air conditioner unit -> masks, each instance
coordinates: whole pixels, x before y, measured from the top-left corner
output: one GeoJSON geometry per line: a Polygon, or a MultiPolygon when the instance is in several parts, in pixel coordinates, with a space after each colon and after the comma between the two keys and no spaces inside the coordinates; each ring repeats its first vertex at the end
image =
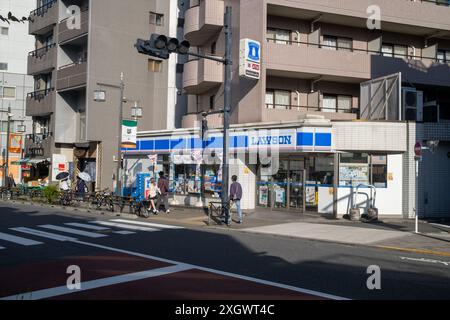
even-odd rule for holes
{"type": "Polygon", "coordinates": [[[402,104],[403,120],[408,121],[412,121],[423,122],[423,91],[418,91],[414,88],[402,88],[402,104]]]}

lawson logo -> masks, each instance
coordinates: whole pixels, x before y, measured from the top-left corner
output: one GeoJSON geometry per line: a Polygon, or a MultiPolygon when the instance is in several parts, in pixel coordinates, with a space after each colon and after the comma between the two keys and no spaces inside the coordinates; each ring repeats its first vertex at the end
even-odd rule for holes
{"type": "Polygon", "coordinates": [[[251,137],[250,142],[251,146],[263,146],[282,145],[289,145],[287,146],[293,145],[293,136],[291,135],[283,135],[279,136],[267,136],[251,137]]]}

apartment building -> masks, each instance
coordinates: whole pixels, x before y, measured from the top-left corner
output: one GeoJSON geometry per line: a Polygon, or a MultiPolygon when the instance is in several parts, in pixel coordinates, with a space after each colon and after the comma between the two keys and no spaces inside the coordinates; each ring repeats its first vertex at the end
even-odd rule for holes
{"type": "Polygon", "coordinates": [[[27,141],[27,155],[35,167],[35,180],[44,179],[54,182],[57,174],[62,171],[68,171],[74,176],[80,171],[88,172],[94,180],[96,189],[114,188],[117,156],[121,75],[125,86],[123,116],[124,120],[131,118],[131,108],[136,105],[142,107],[143,113],[138,125],[139,130],[175,128],[176,124],[176,114],[186,112],[177,102],[178,91],[177,87],[176,58],[166,61],[151,59],[138,54],[134,47],[137,38],[147,38],[152,32],[176,35],[178,22],[178,2],[162,0],[37,0],[37,8],[30,13],[29,33],[35,37],[35,50],[28,54],[28,73],[34,77],[34,89],[27,97],[27,115],[33,117],[33,133],[27,141]],[[103,91],[107,99],[100,101],[95,99],[95,91],[103,91]]]}
{"type": "MultiPolygon", "coordinates": [[[[10,148],[8,170],[13,176],[17,183],[21,182],[21,177],[27,174],[27,166],[21,166],[18,162],[22,157],[22,151],[24,135],[31,132],[31,118],[26,117],[26,101],[27,93],[33,89],[33,78],[27,75],[27,57],[28,53],[33,47],[33,37],[28,34],[28,22],[21,23],[0,21],[0,131],[0,152],[1,150],[0,161],[0,185],[3,183],[4,167],[6,160],[8,109],[11,109],[12,116],[10,120],[10,126],[11,138],[14,143],[13,148],[10,148]]],[[[9,11],[15,16],[21,18],[28,15],[29,11],[33,9],[36,1],[32,0],[17,1],[11,0],[0,0],[0,13],[7,18],[9,11]]]]}
{"type": "MultiPolygon", "coordinates": [[[[199,53],[224,56],[223,14],[226,6],[231,6],[233,13],[233,88],[231,148],[234,153],[243,152],[244,157],[236,156],[230,170],[239,176],[245,190],[243,205],[245,209],[265,208],[273,210],[346,214],[351,207],[360,207],[364,211],[373,206],[379,209],[380,214],[409,218],[414,216],[416,207],[421,216],[448,216],[449,200],[445,193],[450,185],[450,115],[450,9],[448,1],[380,0],[376,1],[280,0],[193,0],[186,4],[184,19],[184,36],[199,53]],[[239,40],[247,38],[261,42],[261,79],[256,80],[239,77],[239,40]],[[248,156],[262,141],[278,141],[280,156],[277,173],[266,173],[271,165],[264,158],[252,163],[248,156]],[[437,153],[425,152],[419,166],[419,185],[416,184],[414,145],[439,139],[440,143],[437,153]],[[373,6],[381,15],[381,29],[371,28],[373,6]],[[333,183],[339,186],[335,193],[333,183]],[[366,186],[376,186],[376,191],[366,186]]],[[[223,109],[223,65],[203,59],[190,59],[183,66],[183,88],[188,97],[187,113],[182,117],[182,127],[175,130],[140,132],[137,149],[128,151],[130,175],[163,170],[169,174],[175,195],[174,202],[201,206],[220,197],[221,164],[207,165],[197,162],[195,154],[207,148],[221,154],[222,120],[220,113],[207,116],[211,133],[205,142],[199,141],[197,124],[203,113],[223,109]]]]}

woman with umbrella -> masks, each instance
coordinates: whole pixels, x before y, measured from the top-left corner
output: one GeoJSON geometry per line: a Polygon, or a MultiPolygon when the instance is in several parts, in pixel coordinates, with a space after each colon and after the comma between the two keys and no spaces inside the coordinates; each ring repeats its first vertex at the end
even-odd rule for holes
{"type": "Polygon", "coordinates": [[[83,172],[77,176],[76,193],[79,196],[84,197],[84,196],[88,190],[86,183],[91,181],[91,177],[87,173],[83,172]]]}
{"type": "Polygon", "coordinates": [[[71,187],[71,183],[69,179],[69,175],[71,175],[67,172],[60,172],[56,177],[56,179],[60,181],[59,186],[61,191],[70,191],[71,187]]]}

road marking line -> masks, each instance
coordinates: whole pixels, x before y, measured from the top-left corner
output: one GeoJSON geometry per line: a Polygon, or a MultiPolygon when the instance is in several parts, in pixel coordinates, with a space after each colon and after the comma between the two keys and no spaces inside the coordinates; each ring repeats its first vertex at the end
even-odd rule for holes
{"type": "Polygon", "coordinates": [[[450,256],[450,252],[442,252],[429,250],[421,249],[414,249],[398,247],[384,246],[375,246],[375,247],[383,249],[391,250],[408,252],[415,253],[427,254],[443,256],[450,256]]]}
{"type": "Polygon", "coordinates": [[[112,233],[123,235],[127,235],[136,234],[135,232],[129,231],[115,231],[112,233]]]}
{"type": "Polygon", "coordinates": [[[114,219],[110,221],[129,224],[138,225],[153,227],[164,229],[185,229],[182,227],[176,226],[163,224],[149,223],[147,222],[133,221],[121,219],[114,219]]]}
{"type": "Polygon", "coordinates": [[[75,234],[91,238],[97,238],[106,237],[107,235],[96,233],[84,231],[76,229],[69,228],[51,225],[41,225],[40,227],[47,229],[64,232],[67,233],[75,234]]]}
{"type": "Polygon", "coordinates": [[[27,300],[33,300],[46,299],[63,295],[76,293],[108,286],[130,282],[167,275],[192,269],[191,266],[184,264],[180,264],[172,266],[139,272],[99,279],[83,282],[81,282],[81,290],[69,290],[67,286],[63,286],[14,295],[2,298],[0,300],[17,300],[23,297],[27,300]]]}
{"type": "Polygon", "coordinates": [[[75,238],[69,237],[51,233],[46,232],[38,230],[22,227],[18,227],[20,228],[10,228],[10,229],[15,231],[32,235],[47,238],[54,240],[61,241],[69,241],[78,240],[75,238]]]}
{"type": "Polygon", "coordinates": [[[317,297],[334,300],[350,300],[350,299],[334,295],[324,293],[316,291],[269,281],[260,279],[227,272],[222,271],[190,264],[186,264],[181,262],[154,256],[144,254],[121,249],[116,248],[78,240],[72,242],[77,244],[94,247],[111,251],[122,253],[139,257],[143,258],[172,264],[188,266],[192,269],[196,269],[208,272],[222,275],[236,278],[266,285],[305,294],[313,295],[317,297]]]}
{"type": "Polygon", "coordinates": [[[119,228],[126,229],[134,230],[151,232],[160,231],[159,229],[143,227],[135,226],[124,224],[111,222],[103,221],[93,221],[90,223],[96,223],[102,225],[110,226],[119,228]]]}
{"type": "Polygon", "coordinates": [[[76,227],[77,227],[94,230],[99,231],[103,231],[110,230],[109,228],[97,226],[92,225],[88,224],[78,223],[66,223],[64,224],[69,226],[76,227]]]}
{"type": "Polygon", "coordinates": [[[11,235],[3,233],[0,233],[0,240],[3,240],[26,246],[30,246],[43,244],[44,243],[40,242],[24,238],[11,235]]]}
{"type": "Polygon", "coordinates": [[[4,250],[5,248],[0,246],[0,250],[4,250]]]}

